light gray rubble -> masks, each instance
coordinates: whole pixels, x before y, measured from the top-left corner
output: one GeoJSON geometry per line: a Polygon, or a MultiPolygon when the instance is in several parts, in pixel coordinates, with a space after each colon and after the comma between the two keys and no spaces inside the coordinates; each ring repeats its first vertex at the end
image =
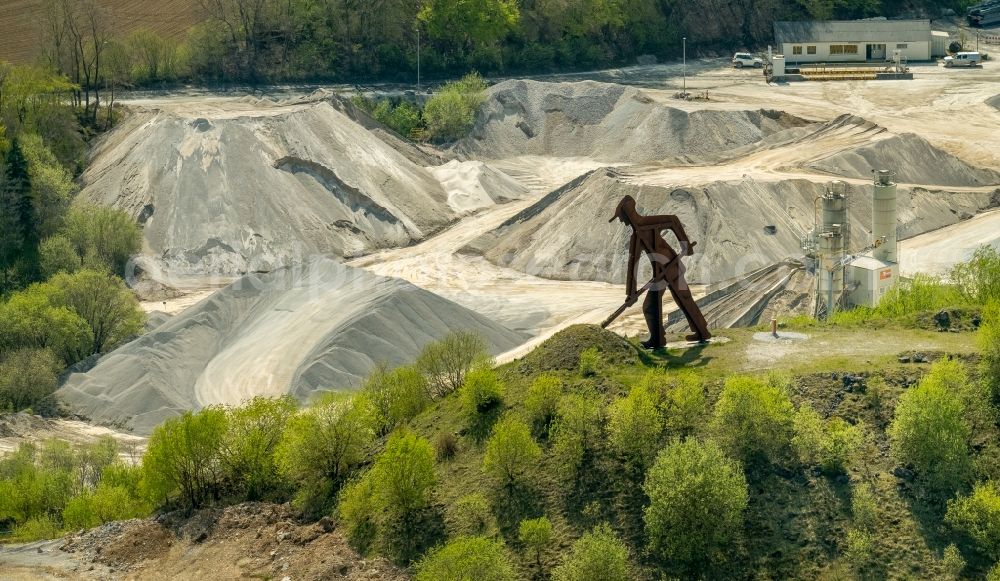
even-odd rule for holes
{"type": "Polygon", "coordinates": [[[668,106],[631,87],[593,82],[553,83],[511,79],[488,89],[486,101],[479,113],[471,136],[454,147],[457,153],[478,159],[500,159],[528,155],[549,155],[563,157],[587,157],[607,163],[637,163],[663,159],[680,154],[695,155],[713,153],[754,143],[773,133],[808,123],[803,120],[778,111],[735,111],[705,110],[690,112],[668,106]]]}
{"type": "Polygon", "coordinates": [[[839,152],[824,159],[811,163],[810,168],[849,178],[872,178],[872,168],[889,169],[893,171],[899,183],[939,186],[968,187],[1000,184],[1000,173],[987,169],[975,168],[958,158],[936,147],[918,135],[907,133],[876,141],[866,146],[839,152]]]}
{"type": "Polygon", "coordinates": [[[141,109],[100,141],[82,178],[84,188],[78,200],[120,208],[143,224],[147,253],[162,269],[174,275],[193,273],[239,274],[270,269],[311,254],[354,256],[381,248],[406,246],[439,230],[456,219],[442,187],[430,173],[336,109],[327,101],[282,105],[249,102],[230,105],[234,110],[185,110],[175,107],[141,109]]]}
{"type": "MultiPolygon", "coordinates": [[[[491,262],[542,277],[563,280],[592,280],[617,283],[624,282],[629,231],[619,223],[607,223],[624,194],[633,196],[644,214],[678,214],[691,240],[698,243],[695,256],[685,259],[690,283],[715,283],[800,254],[801,239],[814,225],[814,200],[825,192],[826,185],[799,178],[762,183],[749,179],[711,183],[698,186],[661,187],[629,183],[613,169],[601,169],[582,177],[552,193],[469,244],[465,251],[482,254],[491,262]]],[[[900,188],[899,204],[900,238],[905,238],[946,226],[1000,203],[1000,194],[971,194],[900,188]]],[[[853,247],[860,248],[870,243],[871,187],[852,185],[851,204],[853,247]]]]}
{"type": "Polygon", "coordinates": [[[399,279],[381,277],[321,257],[267,274],[246,276],[140,338],[103,357],[90,372],[72,375],[58,393],[71,409],[97,423],[119,425],[147,434],[164,419],[211,404],[238,404],[255,396],[277,396],[289,393],[304,401],[318,390],[354,390],[378,362],[394,365],[410,363],[425,345],[455,330],[468,330],[482,335],[496,354],[520,345],[526,337],[452,302],[399,279]]]}

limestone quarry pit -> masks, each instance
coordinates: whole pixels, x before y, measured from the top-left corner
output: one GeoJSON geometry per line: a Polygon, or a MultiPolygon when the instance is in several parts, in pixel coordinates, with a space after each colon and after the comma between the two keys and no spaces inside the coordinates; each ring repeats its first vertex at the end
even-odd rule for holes
{"type": "MultiPolygon", "coordinates": [[[[164,418],[209,404],[236,404],[255,395],[293,394],[304,400],[318,390],[352,390],[376,363],[405,364],[425,344],[453,328],[481,332],[501,361],[513,358],[570,323],[598,323],[623,300],[624,232],[607,221],[622,194],[632,194],[646,212],[678,214],[699,246],[687,269],[697,298],[752,273],[763,287],[787,278],[781,305],[801,304],[809,283],[767,268],[801,257],[800,237],[813,226],[813,202],[831,180],[844,180],[852,192],[853,247],[866,245],[871,211],[871,169],[892,169],[899,181],[903,272],[942,272],[982,243],[998,243],[1000,232],[1000,116],[995,97],[1000,74],[994,67],[971,72],[917,65],[915,81],[767,84],[754,72],[733,70],[720,61],[701,61],[690,66],[687,89],[709,100],[677,100],[679,66],[644,67],[559,78],[502,81],[490,88],[470,137],[443,149],[415,144],[379,126],[333,90],[274,98],[171,94],[125,100],[129,118],[94,147],[79,199],[123,209],[144,225],[144,251],[137,261],[147,311],[158,311],[147,334],[105,356],[91,370],[70,376],[60,393],[75,411],[96,421],[145,433],[164,418]]],[[[743,303],[761,300],[749,290],[731,297],[713,323],[724,327],[743,303]]],[[[633,308],[611,329],[635,336],[645,329],[640,312],[633,308]]]]}

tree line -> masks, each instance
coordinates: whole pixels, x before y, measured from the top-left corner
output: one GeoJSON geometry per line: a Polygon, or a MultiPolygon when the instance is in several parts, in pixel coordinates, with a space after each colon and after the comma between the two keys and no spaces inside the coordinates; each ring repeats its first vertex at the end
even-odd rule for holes
{"type": "Polygon", "coordinates": [[[141,233],[133,218],[116,210],[73,202],[78,190],[74,178],[82,168],[85,143],[92,133],[87,126],[96,110],[78,85],[61,75],[41,67],[0,65],[0,269],[0,411],[31,409],[37,412],[55,412],[55,402],[50,395],[56,389],[58,373],[83,359],[109,350],[141,331],[143,318],[135,297],[122,280],[128,259],[140,249],[141,233]]]}
{"type": "Polygon", "coordinates": [[[844,19],[919,13],[935,16],[944,8],[963,10],[970,0],[735,0],[469,0],[199,0],[197,7],[201,20],[184,39],[168,39],[146,29],[120,36],[114,13],[97,0],[47,0],[45,16],[39,24],[46,42],[45,61],[79,87],[73,96],[95,122],[101,101],[112,105],[116,88],[182,81],[237,83],[380,80],[414,82],[418,67],[428,77],[456,77],[477,69],[490,75],[580,69],[633,63],[642,54],[669,60],[680,56],[681,37],[687,37],[691,51],[758,48],[771,41],[773,20],[844,19]]]}

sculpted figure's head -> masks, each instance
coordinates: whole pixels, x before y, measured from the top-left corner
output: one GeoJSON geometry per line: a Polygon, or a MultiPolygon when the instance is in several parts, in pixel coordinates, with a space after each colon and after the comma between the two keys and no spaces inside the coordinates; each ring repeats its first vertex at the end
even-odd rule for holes
{"type": "Polygon", "coordinates": [[[619,219],[626,224],[631,224],[630,217],[636,214],[636,202],[633,197],[626,195],[618,205],[613,216],[609,221],[609,223],[619,219]]]}

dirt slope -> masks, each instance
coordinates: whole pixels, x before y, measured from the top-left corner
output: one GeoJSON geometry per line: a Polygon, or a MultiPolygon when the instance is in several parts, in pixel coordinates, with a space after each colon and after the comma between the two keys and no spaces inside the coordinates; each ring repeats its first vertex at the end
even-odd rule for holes
{"type": "MultiPolygon", "coordinates": [[[[111,26],[117,31],[127,33],[140,28],[150,29],[168,38],[182,37],[190,27],[200,20],[197,0],[158,0],[154,3],[147,0],[98,0],[98,4],[106,8],[111,26]]],[[[4,0],[0,5],[0,30],[5,31],[0,37],[0,60],[21,64],[33,61],[39,54],[42,36],[39,29],[45,18],[45,0],[4,0]]]]}
{"type": "Polygon", "coordinates": [[[426,344],[460,328],[481,334],[496,354],[519,345],[526,338],[470,310],[399,279],[381,277],[324,258],[266,274],[245,277],[140,338],[106,356],[89,372],[71,376],[58,393],[71,409],[101,424],[121,424],[144,435],[166,418],[211,404],[238,404],[257,395],[274,396],[290,393],[305,401],[317,390],[354,390],[377,363],[402,364],[411,362],[426,344]]]}
{"type": "Polygon", "coordinates": [[[407,245],[445,227],[455,216],[447,203],[447,195],[435,177],[337,110],[328,102],[277,104],[251,99],[215,104],[160,106],[138,110],[135,116],[103,138],[82,178],[85,186],[79,200],[121,208],[143,223],[149,258],[171,274],[192,273],[238,274],[275,268],[294,258],[318,254],[353,256],[381,248],[407,245]]]}
{"type": "MultiPolygon", "coordinates": [[[[690,239],[698,243],[695,256],[686,259],[689,283],[710,283],[736,276],[801,253],[800,238],[814,225],[813,201],[825,192],[826,185],[798,178],[762,183],[749,179],[715,182],[699,186],[656,186],[627,183],[615,170],[599,170],[552,193],[467,246],[468,251],[482,253],[490,262],[548,278],[622,283],[626,272],[628,230],[619,223],[607,223],[622,196],[634,196],[645,214],[678,214],[690,239]]],[[[997,195],[958,194],[901,188],[899,204],[900,236],[906,238],[951,224],[1000,202],[997,195]]],[[[871,187],[854,185],[852,199],[853,248],[867,245],[871,219],[871,187]]]]}
{"type": "Polygon", "coordinates": [[[890,169],[896,172],[896,179],[902,183],[948,186],[975,186],[1000,184],[1000,173],[991,170],[976,168],[934,146],[918,135],[907,133],[878,141],[867,146],[841,152],[813,163],[809,167],[843,177],[858,178],[871,177],[871,168],[890,169]]]}
{"type": "Polygon", "coordinates": [[[147,519],[115,522],[62,539],[0,549],[0,568],[6,579],[50,579],[57,578],[135,580],[210,579],[290,579],[316,581],[332,579],[347,581],[400,581],[410,578],[404,572],[382,558],[366,559],[350,548],[341,531],[333,530],[327,519],[316,523],[300,523],[290,506],[261,503],[247,503],[221,509],[205,509],[188,516],[173,513],[147,519]]]}
{"type": "Polygon", "coordinates": [[[587,157],[607,163],[622,162],[636,163],[662,159],[683,153],[693,155],[713,153],[754,143],[777,131],[805,124],[803,120],[776,111],[729,111],[709,110],[689,112],[656,102],[641,91],[625,86],[592,82],[560,83],[514,80],[501,83],[489,89],[485,105],[480,110],[472,136],[456,146],[456,152],[480,159],[499,159],[527,155],[549,155],[561,157],[587,157]]]}

